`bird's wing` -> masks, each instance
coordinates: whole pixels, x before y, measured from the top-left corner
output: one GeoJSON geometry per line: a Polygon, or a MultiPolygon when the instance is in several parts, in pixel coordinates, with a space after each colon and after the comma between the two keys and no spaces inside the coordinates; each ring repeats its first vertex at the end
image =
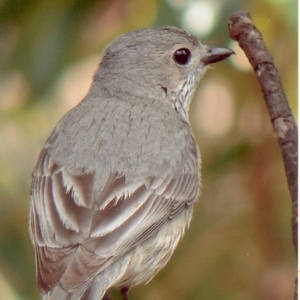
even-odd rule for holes
{"type": "Polygon", "coordinates": [[[131,248],[159,231],[162,226],[196,199],[198,190],[197,158],[192,155],[188,156],[184,172],[170,173],[162,177],[145,177],[133,182],[126,182],[126,174],[110,174],[100,194],[95,194],[94,175],[90,174],[79,176],[72,175],[65,167],[59,166],[52,160],[45,148],[41,154],[33,175],[30,218],[32,239],[35,245],[38,274],[38,284],[41,291],[45,293],[59,282],[66,290],[73,291],[84,283],[93,279],[98,273],[131,248]]]}

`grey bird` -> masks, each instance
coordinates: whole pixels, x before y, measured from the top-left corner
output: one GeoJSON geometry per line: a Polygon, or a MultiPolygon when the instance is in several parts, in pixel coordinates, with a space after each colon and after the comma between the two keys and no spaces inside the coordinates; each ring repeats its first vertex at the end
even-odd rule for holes
{"type": "Polygon", "coordinates": [[[188,108],[197,85],[209,65],[227,58],[234,52],[230,49],[203,45],[197,38],[185,31],[174,27],[157,27],[133,32],[120,36],[107,47],[88,94],[81,102],[62,117],[43,147],[32,175],[30,214],[30,233],[35,252],[38,287],[44,300],[74,300],[81,299],[92,300],[109,299],[109,289],[114,287],[119,289],[124,300],[128,298],[128,291],[130,287],[150,280],[166,265],[191,221],[193,206],[200,192],[200,157],[188,119],[188,108]]]}

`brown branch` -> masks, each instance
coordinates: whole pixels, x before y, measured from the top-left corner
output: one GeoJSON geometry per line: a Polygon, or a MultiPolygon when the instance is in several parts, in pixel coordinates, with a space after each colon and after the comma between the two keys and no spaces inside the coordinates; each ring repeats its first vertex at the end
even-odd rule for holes
{"type": "Polygon", "coordinates": [[[287,100],[276,68],[275,68],[273,60],[266,47],[261,33],[255,26],[251,18],[250,14],[244,11],[239,11],[231,16],[228,24],[228,28],[231,38],[237,41],[249,60],[255,72],[266,102],[275,134],[277,138],[282,154],[289,189],[292,201],[292,234],[295,250],[297,255],[298,219],[297,220],[298,211],[298,129],[287,100]]]}

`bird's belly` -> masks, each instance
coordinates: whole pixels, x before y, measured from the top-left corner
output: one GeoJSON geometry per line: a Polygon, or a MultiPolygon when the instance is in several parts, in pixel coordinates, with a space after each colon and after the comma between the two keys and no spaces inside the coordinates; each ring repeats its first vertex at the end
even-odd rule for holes
{"type": "Polygon", "coordinates": [[[140,283],[144,283],[149,281],[164,267],[171,257],[180,240],[183,236],[190,223],[192,215],[192,205],[185,209],[179,214],[164,225],[157,234],[138,245],[119,259],[110,267],[117,268],[121,271],[118,275],[122,274],[114,285],[120,287],[131,287],[140,283]]]}

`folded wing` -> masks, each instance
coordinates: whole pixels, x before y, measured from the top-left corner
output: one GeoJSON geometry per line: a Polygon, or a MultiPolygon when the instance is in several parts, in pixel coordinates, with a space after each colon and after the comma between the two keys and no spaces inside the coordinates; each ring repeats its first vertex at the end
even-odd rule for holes
{"type": "Polygon", "coordinates": [[[32,239],[35,246],[38,272],[38,284],[41,292],[46,293],[59,283],[67,291],[74,291],[86,283],[92,281],[95,276],[122,255],[151,236],[157,233],[163,225],[196,200],[198,189],[198,174],[196,157],[190,156],[187,160],[183,169],[169,172],[161,177],[146,177],[138,178],[133,182],[126,182],[126,174],[110,174],[100,194],[95,194],[94,174],[73,175],[63,166],[58,166],[48,153],[47,149],[43,149],[33,174],[30,217],[30,222],[32,239]]]}

